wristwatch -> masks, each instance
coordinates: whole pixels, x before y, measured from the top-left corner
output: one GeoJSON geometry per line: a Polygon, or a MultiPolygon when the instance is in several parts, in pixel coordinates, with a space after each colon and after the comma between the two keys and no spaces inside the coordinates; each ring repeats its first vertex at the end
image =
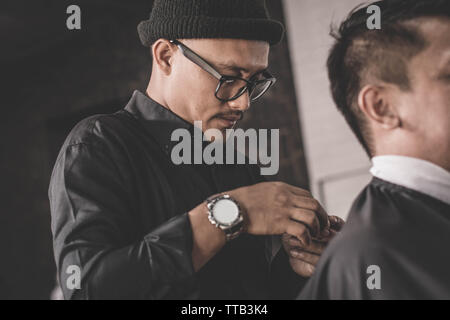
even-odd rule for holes
{"type": "Polygon", "coordinates": [[[210,197],[206,200],[207,204],[208,212],[208,218],[211,223],[222,230],[223,230],[226,236],[227,242],[236,238],[242,233],[244,224],[243,214],[238,202],[229,195],[227,194],[222,195],[214,195],[210,197]]]}

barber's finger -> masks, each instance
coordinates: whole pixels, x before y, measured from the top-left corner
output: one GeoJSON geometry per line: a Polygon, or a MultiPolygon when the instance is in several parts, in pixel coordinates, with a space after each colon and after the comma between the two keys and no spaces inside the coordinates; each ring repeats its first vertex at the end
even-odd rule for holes
{"type": "Polygon", "coordinates": [[[330,228],[334,230],[339,231],[341,230],[345,223],[345,221],[339,217],[335,216],[329,216],[330,228]]]}
{"type": "Polygon", "coordinates": [[[282,241],[288,243],[291,238],[296,239],[296,238],[291,235],[288,234],[288,233],[284,233],[281,235],[282,241]]]}
{"type": "Polygon", "coordinates": [[[301,196],[312,197],[310,192],[308,190],[304,189],[294,186],[287,184],[288,190],[293,193],[299,196],[301,196]]]}
{"type": "Polygon", "coordinates": [[[304,224],[308,227],[312,236],[318,236],[320,233],[320,223],[318,218],[315,212],[311,210],[302,208],[295,207],[290,209],[290,217],[291,219],[304,224]]]}
{"type": "Polygon", "coordinates": [[[311,253],[317,254],[321,255],[324,250],[326,246],[326,243],[313,240],[310,245],[306,247],[299,241],[296,238],[293,237],[289,238],[288,243],[291,249],[295,249],[297,248],[304,251],[311,253]]]}
{"type": "Polygon", "coordinates": [[[290,250],[290,256],[295,259],[298,259],[312,265],[316,265],[320,258],[320,255],[314,254],[307,252],[294,249],[290,250]]]}
{"type": "Polygon", "coordinates": [[[289,219],[285,228],[285,233],[289,234],[289,235],[293,236],[305,246],[309,246],[311,242],[311,237],[308,228],[303,224],[289,219]]]}
{"type": "Polygon", "coordinates": [[[317,238],[313,238],[313,242],[314,241],[322,243],[327,243],[332,240],[332,238],[338,234],[338,231],[332,230],[334,229],[329,229],[328,231],[328,235],[324,237],[317,238]]]}
{"type": "Polygon", "coordinates": [[[315,199],[311,197],[305,196],[297,196],[292,198],[292,202],[295,207],[306,209],[313,211],[317,217],[319,221],[320,225],[320,231],[330,226],[328,215],[319,202],[315,199]]]}

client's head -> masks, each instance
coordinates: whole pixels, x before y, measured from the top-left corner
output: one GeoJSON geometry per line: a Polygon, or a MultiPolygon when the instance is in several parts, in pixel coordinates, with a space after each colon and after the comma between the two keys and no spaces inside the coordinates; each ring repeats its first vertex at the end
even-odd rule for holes
{"type": "Polygon", "coordinates": [[[377,5],[381,10],[381,29],[370,30],[367,26],[367,19],[371,16],[367,12],[368,6],[360,7],[352,11],[346,20],[332,34],[336,40],[330,52],[327,64],[333,98],[336,104],[369,156],[386,155],[402,155],[428,160],[450,171],[450,4],[448,0],[384,0],[370,4],[377,5]]]}

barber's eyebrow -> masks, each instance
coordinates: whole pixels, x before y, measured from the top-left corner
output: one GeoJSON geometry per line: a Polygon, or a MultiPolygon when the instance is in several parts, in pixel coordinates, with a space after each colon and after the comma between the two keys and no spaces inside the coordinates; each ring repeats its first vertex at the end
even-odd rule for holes
{"type": "MultiPolygon", "coordinates": [[[[218,67],[224,70],[231,71],[237,73],[249,73],[251,72],[247,69],[242,67],[235,64],[229,63],[217,63],[217,67],[218,67]]],[[[261,69],[256,71],[252,76],[252,77],[261,73],[267,70],[268,69],[266,66],[265,68],[261,68],[261,69]]]]}
{"type": "Polygon", "coordinates": [[[229,63],[217,63],[217,66],[222,69],[225,70],[234,71],[239,73],[242,72],[247,72],[249,71],[245,68],[239,66],[235,64],[229,63]]]}

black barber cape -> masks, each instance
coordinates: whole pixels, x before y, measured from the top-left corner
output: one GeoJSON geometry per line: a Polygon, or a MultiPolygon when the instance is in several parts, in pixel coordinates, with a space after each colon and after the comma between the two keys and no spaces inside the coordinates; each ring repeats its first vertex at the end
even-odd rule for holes
{"type": "Polygon", "coordinates": [[[192,246],[192,231],[187,213],[211,195],[264,181],[256,165],[174,165],[170,157],[172,148],[177,142],[170,141],[173,129],[184,128],[193,133],[193,126],[136,90],[125,109],[109,115],[97,115],[81,121],[70,133],[61,150],[54,167],[49,188],[55,256],[60,283],[65,298],[84,299],[246,299],[293,298],[303,282],[290,268],[285,252],[281,248],[275,258],[271,238],[244,234],[230,242],[196,274],[193,269],[191,256],[192,246]],[[81,274],[81,285],[79,289],[67,285],[68,281],[73,283],[73,266],[79,267],[81,274]]]}
{"type": "Polygon", "coordinates": [[[450,205],[422,193],[375,178],[371,182],[362,192],[353,204],[348,220],[340,234],[335,237],[322,255],[314,275],[307,283],[298,298],[303,299],[450,299],[450,205]]]}

